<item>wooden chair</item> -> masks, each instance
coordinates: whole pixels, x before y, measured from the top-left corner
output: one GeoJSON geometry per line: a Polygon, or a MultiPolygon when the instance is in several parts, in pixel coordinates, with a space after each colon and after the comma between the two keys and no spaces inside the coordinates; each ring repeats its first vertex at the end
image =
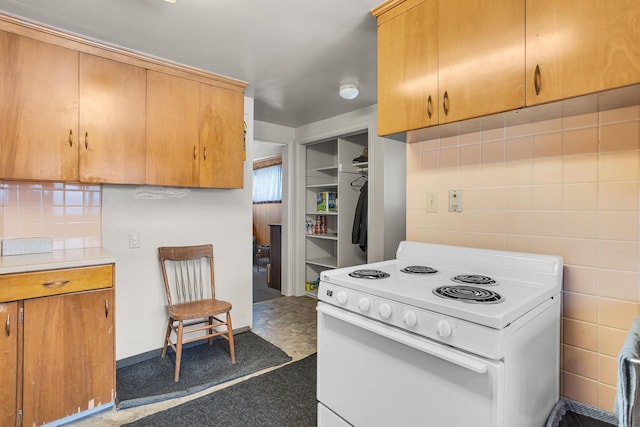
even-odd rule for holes
{"type": "Polygon", "coordinates": [[[167,346],[171,346],[176,354],[175,376],[174,381],[179,381],[180,366],[183,344],[208,338],[210,346],[215,336],[221,336],[228,340],[230,350],[231,362],[235,363],[234,343],[230,310],[233,306],[229,303],[215,298],[213,249],[212,244],[207,245],[172,247],[159,247],[159,255],[167,299],[169,316],[162,352],[162,358],[166,356],[167,346]],[[194,333],[198,335],[185,340],[185,335],[194,333]],[[175,344],[171,339],[172,330],[176,337],[175,344]],[[226,319],[222,320],[216,316],[226,315],[226,319]]]}
{"type": "Polygon", "coordinates": [[[256,257],[257,272],[259,272],[261,266],[266,268],[270,261],[270,246],[266,245],[262,245],[258,244],[257,246],[255,258],[256,257]]]}

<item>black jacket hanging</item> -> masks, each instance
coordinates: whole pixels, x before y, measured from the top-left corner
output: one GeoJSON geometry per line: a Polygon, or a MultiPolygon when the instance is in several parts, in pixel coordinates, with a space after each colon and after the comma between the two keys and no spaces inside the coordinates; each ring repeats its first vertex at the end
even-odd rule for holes
{"type": "Polygon", "coordinates": [[[366,252],[367,246],[367,234],[368,212],[368,181],[365,182],[360,191],[360,195],[357,202],[352,231],[352,244],[358,244],[361,250],[366,252]]]}

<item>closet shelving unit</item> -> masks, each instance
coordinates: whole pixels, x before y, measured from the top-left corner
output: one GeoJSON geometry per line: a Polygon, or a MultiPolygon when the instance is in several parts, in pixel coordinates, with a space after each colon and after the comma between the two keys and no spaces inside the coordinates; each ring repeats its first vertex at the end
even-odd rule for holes
{"type": "MultiPolygon", "coordinates": [[[[366,254],[357,245],[350,243],[356,205],[360,194],[361,185],[351,185],[367,174],[368,162],[353,163],[353,159],[357,158],[368,145],[368,137],[366,132],[308,144],[306,148],[306,180],[305,187],[306,195],[305,220],[314,223],[319,215],[326,217],[326,234],[312,234],[308,232],[305,237],[305,282],[316,281],[322,271],[342,267],[366,263],[366,254]],[[337,212],[318,212],[317,207],[318,192],[324,191],[337,193],[336,205],[337,212]]],[[[316,297],[317,289],[306,293],[316,297]]]]}

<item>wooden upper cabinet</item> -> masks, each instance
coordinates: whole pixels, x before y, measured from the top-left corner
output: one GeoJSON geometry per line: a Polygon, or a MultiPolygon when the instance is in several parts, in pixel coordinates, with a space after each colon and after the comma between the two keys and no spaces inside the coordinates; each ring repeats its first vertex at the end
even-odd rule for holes
{"type": "Polygon", "coordinates": [[[245,157],[244,144],[244,97],[242,93],[204,84],[200,84],[200,186],[216,188],[243,188],[244,161],[245,157]]]}
{"type": "Polygon", "coordinates": [[[1,327],[0,332],[0,385],[0,426],[16,426],[17,410],[18,358],[18,302],[11,302],[9,303],[0,304],[0,323],[1,327]]]}
{"type": "Polygon", "coordinates": [[[421,128],[438,123],[438,47],[437,0],[409,1],[378,16],[378,134],[385,135],[421,128]]]}
{"type": "Polygon", "coordinates": [[[79,124],[80,144],[79,181],[89,183],[143,184],[145,180],[145,141],[146,69],[139,67],[80,52],[80,77],[79,81],[80,103],[79,124]]]}
{"type": "Polygon", "coordinates": [[[527,0],[526,13],[526,97],[527,105],[533,105],[629,85],[640,82],[640,3],[636,0],[527,0]],[[540,90],[536,94],[536,84],[540,90]]]}
{"type": "Polygon", "coordinates": [[[371,11],[378,19],[378,110],[379,134],[384,135],[472,118],[524,107],[525,21],[525,0],[390,0],[371,11]]]}
{"type": "Polygon", "coordinates": [[[147,132],[146,155],[146,183],[153,185],[222,188],[243,188],[244,141],[243,124],[244,100],[243,93],[213,86],[178,77],[152,71],[148,71],[147,80],[147,132]]]}
{"type": "Polygon", "coordinates": [[[191,80],[149,70],[147,74],[147,109],[146,132],[146,184],[157,185],[195,187],[199,186],[199,97],[200,83],[191,80]]]}
{"type": "Polygon", "coordinates": [[[439,92],[440,96],[439,109],[439,123],[446,123],[516,109],[524,106],[525,16],[525,0],[444,0],[439,2],[438,15],[439,92]]]}
{"type": "Polygon", "coordinates": [[[78,52],[73,50],[0,30],[0,135],[2,147],[0,151],[0,177],[13,179],[77,181],[78,174],[78,52]]]}

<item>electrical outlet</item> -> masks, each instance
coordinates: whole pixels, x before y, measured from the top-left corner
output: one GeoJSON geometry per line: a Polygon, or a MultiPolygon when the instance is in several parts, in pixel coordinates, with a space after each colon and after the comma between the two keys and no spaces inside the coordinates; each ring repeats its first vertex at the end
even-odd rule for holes
{"type": "Polygon", "coordinates": [[[449,212],[462,212],[462,190],[456,189],[452,189],[454,190],[449,190],[449,212]]]}
{"type": "Polygon", "coordinates": [[[427,191],[426,194],[426,212],[428,212],[433,213],[438,212],[439,203],[438,202],[438,196],[437,191],[427,191]]]}
{"type": "Polygon", "coordinates": [[[140,248],[140,233],[138,232],[133,232],[129,233],[129,248],[133,249],[136,248],[140,248]]]}

